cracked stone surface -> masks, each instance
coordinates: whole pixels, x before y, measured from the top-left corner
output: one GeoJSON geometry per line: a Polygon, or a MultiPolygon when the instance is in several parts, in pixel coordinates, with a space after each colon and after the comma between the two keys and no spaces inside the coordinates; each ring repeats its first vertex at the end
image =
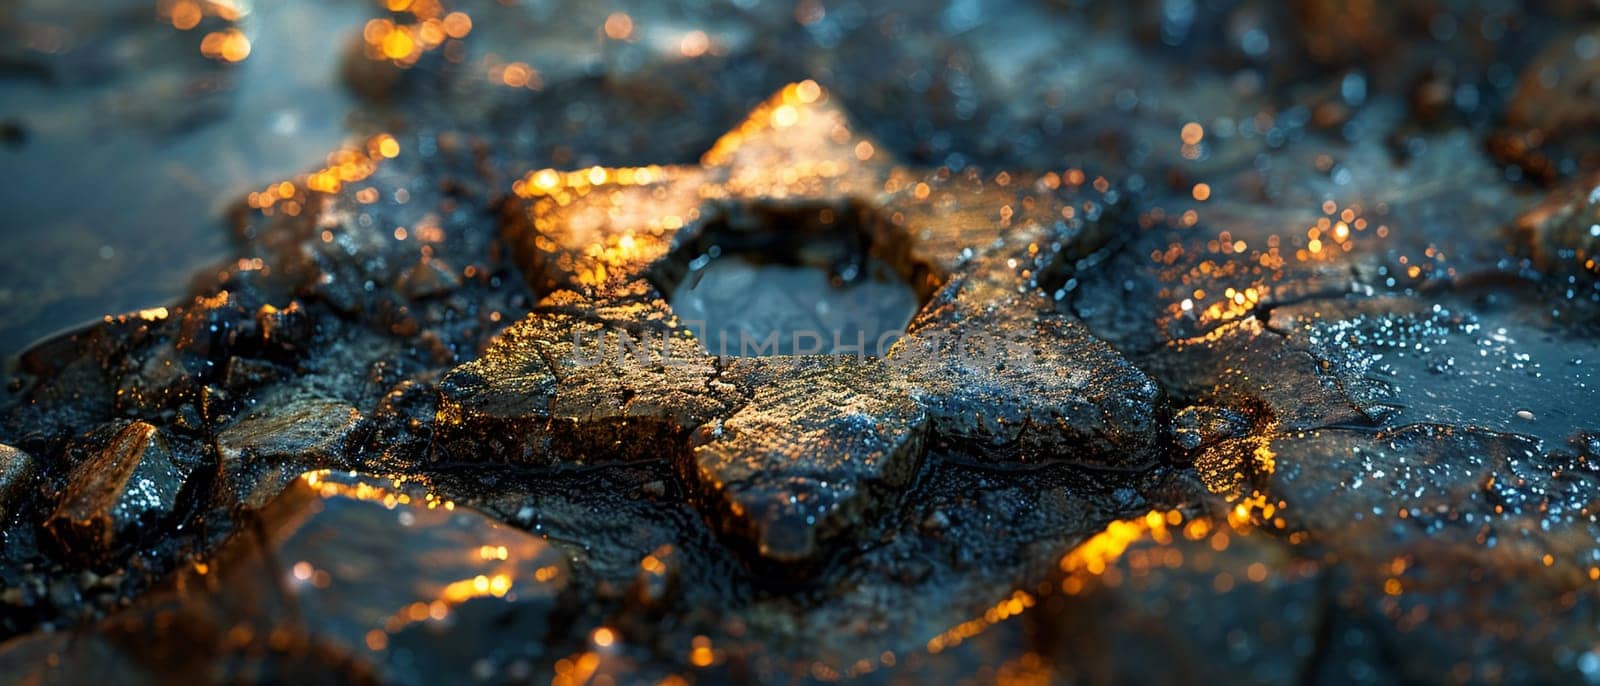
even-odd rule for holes
{"type": "Polygon", "coordinates": [[[817,356],[741,361],[726,372],[754,390],[745,404],[732,415],[701,426],[692,437],[691,476],[715,503],[712,517],[729,519],[729,529],[746,529],[761,556],[782,562],[801,562],[816,555],[823,539],[848,530],[863,518],[881,515],[880,501],[912,479],[918,467],[929,425],[928,416],[882,362],[861,362],[849,356],[817,356]]]}
{"type": "Polygon", "coordinates": [[[762,557],[793,563],[817,556],[820,539],[851,530],[884,490],[908,481],[927,432],[931,439],[984,461],[1037,462],[1064,459],[1122,471],[1152,467],[1161,402],[1155,382],[1029,289],[1062,251],[1089,252],[1077,244],[1096,235],[1076,213],[1076,201],[1091,215],[1108,211],[1095,191],[1062,186],[1059,178],[940,179],[948,173],[893,167],[870,139],[852,135],[848,118],[814,81],[788,85],[711,148],[697,168],[656,167],[530,172],[512,186],[523,202],[509,209],[505,235],[535,292],[551,291],[528,318],[508,329],[483,357],[448,374],[441,402],[441,438],[453,458],[494,458],[477,437],[491,432],[506,459],[588,462],[664,450],[707,497],[710,518],[751,541],[762,557]],[[814,363],[728,363],[707,355],[648,276],[671,258],[672,245],[735,240],[762,227],[713,223],[730,202],[784,206],[808,202],[841,209],[863,202],[895,220],[864,225],[871,251],[888,254],[914,288],[936,290],[900,341],[814,363]],[[549,451],[544,446],[573,439],[582,445],[549,451]],[[794,169],[796,180],[767,172],[794,169]]]}
{"type": "Polygon", "coordinates": [[[17,181],[1,189],[0,341],[14,356],[0,400],[0,682],[667,683],[1191,683],[1586,683],[1600,679],[1600,590],[1597,190],[1592,81],[1598,15],[1584,3],[1065,2],[441,2],[114,3],[91,10],[68,0],[25,0],[0,18],[0,163],[17,181]],[[741,313],[719,331],[786,334],[783,345],[725,352],[693,298],[741,313]],[[787,333],[860,324],[884,338],[813,347],[787,333]]]}

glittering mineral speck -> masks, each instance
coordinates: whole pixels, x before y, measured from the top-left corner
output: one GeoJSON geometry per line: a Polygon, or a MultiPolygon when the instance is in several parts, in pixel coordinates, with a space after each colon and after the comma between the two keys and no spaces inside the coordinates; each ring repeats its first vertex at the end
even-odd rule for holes
{"type": "Polygon", "coordinates": [[[1583,361],[1600,353],[1591,337],[1566,329],[1560,321],[1561,308],[1545,313],[1521,307],[1502,296],[1489,296],[1476,302],[1452,300],[1425,307],[1411,306],[1388,312],[1381,307],[1358,309],[1347,318],[1340,316],[1338,304],[1317,311],[1304,307],[1284,308],[1279,317],[1286,327],[1303,326],[1308,348],[1341,368],[1391,426],[1422,422],[1469,425],[1536,437],[1555,449],[1586,428],[1600,402],[1600,378],[1583,361]]]}

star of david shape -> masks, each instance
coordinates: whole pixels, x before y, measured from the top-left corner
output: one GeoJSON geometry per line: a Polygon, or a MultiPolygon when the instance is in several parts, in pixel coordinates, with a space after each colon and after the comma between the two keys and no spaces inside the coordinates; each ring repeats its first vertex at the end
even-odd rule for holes
{"type": "Polygon", "coordinates": [[[820,559],[828,545],[895,504],[928,454],[998,466],[1064,461],[1093,469],[1138,470],[1154,464],[1163,410],[1157,384],[1062,312],[1039,284],[1101,239],[1110,198],[1079,172],[967,174],[899,167],[876,141],[857,133],[824,89],[808,81],[785,87],[712,146],[699,165],[533,171],[514,184],[515,198],[505,210],[502,238],[540,301],[528,317],[505,330],[478,359],[454,369],[442,381],[435,459],[468,462],[494,458],[547,467],[671,459],[698,508],[734,544],[754,551],[752,561],[799,565],[820,559]],[[717,218],[753,207],[858,213],[871,250],[892,263],[926,302],[888,354],[880,358],[853,354],[721,358],[709,355],[669,307],[659,275],[675,267],[675,248],[706,239],[717,218]],[[596,354],[585,347],[609,339],[617,354],[596,354]]]}

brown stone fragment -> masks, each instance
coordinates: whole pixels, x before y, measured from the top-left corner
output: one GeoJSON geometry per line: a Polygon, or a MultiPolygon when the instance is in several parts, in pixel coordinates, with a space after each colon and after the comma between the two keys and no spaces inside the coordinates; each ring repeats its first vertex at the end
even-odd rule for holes
{"type": "Polygon", "coordinates": [[[80,556],[93,557],[104,553],[133,535],[138,527],[155,523],[174,512],[177,497],[190,471],[176,462],[167,444],[156,427],[141,421],[102,427],[75,443],[72,449],[82,451],[87,455],[69,474],[67,483],[54,511],[45,522],[45,526],[66,549],[80,556]]]}
{"type": "Polygon", "coordinates": [[[682,450],[687,432],[731,408],[735,388],[716,379],[715,360],[705,355],[691,338],[661,326],[628,327],[563,314],[533,315],[506,330],[483,356],[450,372],[441,383],[435,459],[474,461],[499,459],[536,464],[564,461],[574,463],[663,457],[682,450]]]}
{"type": "Polygon", "coordinates": [[[301,473],[308,470],[349,467],[347,455],[365,418],[353,406],[338,400],[322,398],[296,398],[263,402],[260,409],[236,421],[218,434],[216,444],[224,479],[236,501],[252,508],[260,508],[279,493],[301,473]]]}
{"type": "Polygon", "coordinates": [[[791,563],[816,556],[820,540],[857,525],[883,502],[891,490],[910,481],[921,458],[928,417],[881,362],[861,362],[846,356],[746,358],[729,370],[729,376],[743,376],[755,390],[750,402],[726,420],[715,420],[695,432],[692,482],[701,485],[726,529],[737,532],[754,542],[762,557],[791,563]]]}
{"type": "Polygon", "coordinates": [[[35,471],[35,462],[30,455],[9,445],[0,444],[0,522],[6,521],[16,502],[25,496],[35,471]]]}
{"type": "Polygon", "coordinates": [[[362,419],[361,413],[349,404],[336,400],[312,398],[278,403],[242,418],[221,432],[217,439],[218,454],[227,462],[252,458],[272,461],[297,460],[326,465],[342,460],[346,443],[362,419]]]}

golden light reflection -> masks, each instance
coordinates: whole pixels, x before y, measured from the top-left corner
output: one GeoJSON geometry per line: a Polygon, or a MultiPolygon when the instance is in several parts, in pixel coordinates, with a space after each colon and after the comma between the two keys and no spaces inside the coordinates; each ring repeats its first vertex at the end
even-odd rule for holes
{"type": "MultiPolygon", "coordinates": [[[[1170,545],[1178,539],[1204,543],[1211,551],[1220,552],[1228,549],[1234,537],[1250,535],[1256,530],[1251,517],[1230,513],[1225,522],[1218,523],[1206,518],[1188,518],[1179,510],[1153,510],[1141,517],[1116,521],[1066,554],[1057,564],[1063,575],[1059,589],[1070,596],[1082,593],[1092,582],[1115,587],[1124,580],[1119,563],[1130,573],[1141,576],[1157,569],[1175,569],[1185,566],[1184,550],[1170,545]],[[1131,552],[1140,543],[1154,543],[1131,552]]],[[[1253,564],[1245,576],[1252,582],[1265,581],[1268,569],[1263,564],[1258,570],[1253,564]]],[[[1236,580],[1222,572],[1216,579],[1218,592],[1230,591],[1236,580]]]]}
{"type": "Polygon", "coordinates": [[[557,660],[554,667],[555,674],[551,682],[552,686],[578,686],[589,683],[600,666],[600,655],[591,651],[587,651],[574,656],[557,660]]]}
{"type": "Polygon", "coordinates": [[[542,75],[526,63],[522,62],[501,63],[491,58],[486,58],[489,80],[513,88],[526,88],[530,90],[540,90],[544,85],[542,75]]]}
{"type": "MultiPolygon", "coordinates": [[[[208,25],[214,27],[218,23],[231,24],[241,19],[247,12],[246,8],[231,0],[158,0],[156,7],[158,17],[168,22],[177,30],[186,31],[198,28],[208,17],[217,20],[208,25]]],[[[247,37],[235,27],[208,32],[202,40],[201,51],[206,57],[231,62],[238,62],[248,57],[250,50],[250,43],[247,37]]]]}
{"type": "MultiPolygon", "coordinates": [[[[1343,260],[1356,248],[1358,239],[1369,234],[1379,239],[1389,236],[1389,226],[1368,221],[1359,203],[1341,207],[1329,200],[1320,206],[1322,216],[1298,232],[1268,234],[1261,243],[1249,242],[1227,230],[1219,231],[1215,237],[1198,246],[1174,239],[1164,250],[1153,251],[1149,258],[1159,266],[1158,278],[1167,285],[1162,292],[1172,299],[1166,313],[1172,319],[1189,319],[1206,328],[1252,315],[1262,303],[1270,302],[1291,261],[1302,263],[1331,263],[1343,260]]],[[[1179,228],[1193,227],[1198,221],[1198,214],[1192,209],[1174,218],[1157,209],[1140,218],[1146,228],[1165,222],[1179,228]]],[[[1405,277],[1419,279],[1430,275],[1443,254],[1429,248],[1425,256],[1431,261],[1418,265],[1402,254],[1398,259],[1405,277]]],[[[1210,184],[1198,183],[1190,190],[1193,199],[1202,202],[1212,199],[1214,191],[1210,184]]]]}
{"type": "Polygon", "coordinates": [[[203,24],[207,30],[199,45],[200,52],[208,58],[229,63],[241,62],[250,56],[252,46],[249,38],[235,25],[247,12],[248,8],[230,0],[158,0],[156,7],[158,17],[167,22],[175,29],[185,32],[201,28],[203,24]]]}
{"type": "Polygon", "coordinates": [[[412,66],[427,52],[437,49],[450,41],[457,41],[467,36],[474,26],[469,15],[459,11],[446,13],[439,0],[386,0],[382,3],[388,11],[396,14],[396,18],[375,18],[368,21],[362,31],[364,53],[367,58],[376,61],[386,61],[403,68],[412,66]]]}
{"type": "Polygon", "coordinates": [[[697,668],[703,668],[711,666],[715,661],[716,655],[713,649],[711,640],[704,635],[694,637],[689,655],[690,664],[697,668]]]}
{"type": "MultiPolygon", "coordinates": [[[[1277,420],[1272,420],[1246,438],[1221,442],[1208,448],[1195,459],[1195,467],[1202,481],[1210,492],[1238,498],[1243,487],[1255,479],[1273,474],[1276,470],[1276,454],[1270,446],[1279,424],[1277,420]]],[[[1238,323],[1254,336],[1264,332],[1264,326],[1258,320],[1253,319],[1238,323]]],[[[1228,327],[1223,327],[1210,332],[1205,336],[1185,342],[1200,342],[1218,339],[1228,334],[1228,327]]]]}
{"type": "Polygon", "coordinates": [[[685,34],[680,41],[680,53],[686,58],[695,58],[706,54],[711,47],[711,41],[705,32],[698,30],[694,30],[685,34]]]}
{"type": "Polygon", "coordinates": [[[188,30],[196,27],[204,15],[199,3],[192,0],[181,0],[177,2],[165,3],[164,12],[175,28],[182,30],[188,30]]]}
{"type": "Polygon", "coordinates": [[[231,28],[220,31],[208,33],[201,41],[201,52],[207,57],[228,62],[241,62],[249,56],[251,49],[250,42],[243,32],[237,29],[231,28]]]}
{"type": "Polygon", "coordinates": [[[627,267],[652,261],[665,253],[673,231],[698,218],[699,189],[689,186],[669,188],[665,183],[696,174],[657,166],[626,168],[592,168],[563,172],[547,169],[530,172],[512,183],[513,194],[533,201],[528,212],[534,232],[530,237],[535,251],[555,261],[558,268],[574,275],[581,284],[598,286],[627,271],[627,267]],[[613,230],[620,225],[632,226],[631,230],[613,230]]]}
{"type": "Polygon", "coordinates": [[[597,295],[608,289],[637,289],[646,269],[667,254],[676,232],[708,220],[701,213],[749,203],[819,206],[819,217],[834,217],[841,209],[870,211],[891,225],[874,229],[910,236],[902,247],[912,254],[908,259],[927,266],[915,288],[931,290],[977,250],[994,250],[1014,239],[1021,247],[1034,237],[1034,251],[1005,263],[1027,282],[1046,258],[1038,247],[1053,245],[1047,234],[1101,212],[1097,197],[1078,199],[1086,185],[1103,194],[1110,190],[1109,180],[1072,169],[1040,175],[1003,171],[987,174],[972,166],[962,171],[901,167],[873,140],[857,132],[823,86],[811,79],[785,85],[709,148],[698,165],[530,170],[511,184],[514,195],[524,200],[504,236],[535,289],[545,293],[565,290],[597,295]]]}
{"type": "Polygon", "coordinates": [[[624,12],[616,12],[609,15],[604,22],[603,29],[606,36],[614,40],[625,40],[632,36],[634,29],[634,24],[632,18],[624,12]]]}
{"type": "Polygon", "coordinates": [[[389,486],[385,486],[370,480],[352,480],[334,477],[336,472],[324,469],[304,473],[300,478],[322,498],[341,497],[382,504],[388,510],[404,505],[415,505],[429,509],[442,508],[446,510],[455,510],[455,502],[439,498],[430,492],[422,496],[421,502],[414,502],[415,498],[405,490],[410,482],[407,476],[388,477],[389,486]]]}
{"type": "Polygon", "coordinates": [[[700,220],[701,208],[711,201],[733,198],[769,198],[874,196],[888,191],[889,166],[871,142],[854,134],[843,111],[828,105],[828,93],[813,80],[786,85],[710,148],[699,166],[608,168],[600,167],[563,171],[548,169],[532,170],[512,183],[513,194],[527,200],[527,222],[513,242],[541,272],[564,275],[565,285],[589,288],[621,287],[666,253],[675,232],[700,220]]]}
{"type": "MultiPolygon", "coordinates": [[[[270,185],[261,191],[249,193],[246,197],[247,205],[268,215],[280,211],[289,216],[297,216],[310,199],[308,193],[336,194],[347,184],[364,180],[373,174],[382,160],[396,158],[401,152],[400,144],[391,134],[381,133],[371,137],[359,148],[349,147],[340,149],[329,155],[326,166],[299,178],[298,182],[287,180],[270,185]]],[[[356,192],[356,199],[364,204],[378,201],[376,190],[368,188],[356,192]]]]}
{"type": "MultiPolygon", "coordinates": [[[[365,635],[365,644],[374,651],[386,649],[389,636],[414,623],[446,620],[455,606],[479,598],[515,598],[519,589],[561,581],[562,569],[553,563],[531,568],[549,553],[544,544],[536,539],[515,538],[503,543],[488,543],[470,548],[447,548],[431,552],[433,566],[472,570],[471,574],[449,582],[419,585],[421,597],[400,607],[365,635]]],[[[345,498],[378,504],[389,510],[405,507],[450,512],[456,509],[454,502],[436,495],[404,477],[366,477],[325,470],[304,473],[299,479],[319,498],[345,498]]],[[[324,590],[337,582],[330,571],[305,559],[291,565],[289,575],[293,582],[324,590]]],[[[596,641],[606,640],[607,635],[596,634],[596,641]]]]}
{"type": "Polygon", "coordinates": [[[980,616],[952,627],[927,642],[926,648],[929,653],[937,653],[954,646],[981,633],[989,627],[1019,615],[1036,604],[1035,596],[1018,589],[1005,599],[990,607],[980,616]]]}

